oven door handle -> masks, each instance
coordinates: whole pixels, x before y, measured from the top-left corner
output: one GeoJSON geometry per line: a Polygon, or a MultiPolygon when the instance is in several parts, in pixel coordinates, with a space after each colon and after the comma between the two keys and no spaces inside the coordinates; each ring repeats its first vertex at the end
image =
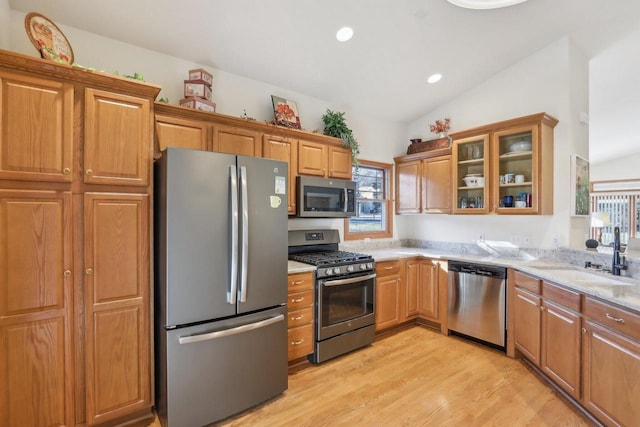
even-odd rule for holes
{"type": "Polygon", "coordinates": [[[351,278],[326,281],[323,284],[323,286],[336,286],[350,284],[355,283],[366,280],[372,279],[376,277],[376,273],[351,278]]]}

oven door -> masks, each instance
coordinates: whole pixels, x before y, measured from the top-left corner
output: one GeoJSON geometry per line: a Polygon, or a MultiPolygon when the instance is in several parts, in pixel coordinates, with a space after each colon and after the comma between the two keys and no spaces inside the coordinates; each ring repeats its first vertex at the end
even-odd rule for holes
{"type": "Polygon", "coordinates": [[[320,341],[366,326],[375,324],[375,273],[336,279],[319,279],[317,289],[316,340],[320,341]]]}

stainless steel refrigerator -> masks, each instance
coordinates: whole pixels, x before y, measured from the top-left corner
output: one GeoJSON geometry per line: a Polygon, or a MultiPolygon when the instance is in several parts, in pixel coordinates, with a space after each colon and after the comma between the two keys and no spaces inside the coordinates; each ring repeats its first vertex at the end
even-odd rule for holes
{"type": "Polygon", "coordinates": [[[280,394],[287,388],[287,181],[287,164],[283,162],[195,150],[168,148],[155,165],[155,243],[156,405],[162,424],[174,427],[202,426],[237,413],[280,394]]]}

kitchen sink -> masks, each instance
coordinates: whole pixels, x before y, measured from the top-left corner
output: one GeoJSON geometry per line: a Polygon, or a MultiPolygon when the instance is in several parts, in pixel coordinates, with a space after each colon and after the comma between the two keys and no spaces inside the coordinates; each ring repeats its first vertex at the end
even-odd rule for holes
{"type": "MultiPolygon", "coordinates": [[[[609,278],[602,273],[598,273],[586,271],[577,267],[562,267],[557,266],[553,267],[544,267],[539,270],[549,270],[553,276],[557,278],[578,284],[585,285],[593,284],[594,285],[623,286],[634,286],[634,284],[620,280],[609,278]]],[[[539,268],[532,265],[531,268],[539,268]]]]}

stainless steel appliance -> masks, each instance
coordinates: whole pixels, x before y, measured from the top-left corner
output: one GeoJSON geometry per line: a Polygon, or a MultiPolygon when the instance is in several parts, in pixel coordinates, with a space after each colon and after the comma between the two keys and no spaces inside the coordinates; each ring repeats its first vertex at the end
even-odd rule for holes
{"type": "Polygon", "coordinates": [[[297,179],[297,185],[298,205],[297,216],[302,217],[350,217],[356,215],[356,204],[355,200],[356,186],[354,181],[339,179],[329,179],[305,176],[299,176],[297,179]]]}
{"type": "Polygon", "coordinates": [[[314,363],[319,363],[367,345],[373,342],[375,330],[375,262],[370,255],[342,251],[338,251],[339,235],[338,230],[298,230],[289,232],[289,259],[317,266],[315,286],[315,304],[314,353],[308,358],[314,363]]]}
{"type": "Polygon", "coordinates": [[[506,268],[496,266],[475,264],[466,262],[448,261],[448,328],[450,332],[483,342],[505,351],[506,335],[506,268]]]}
{"type": "Polygon", "coordinates": [[[156,403],[162,424],[177,427],[201,426],[229,416],[278,395],[287,388],[287,326],[286,322],[287,274],[287,202],[286,191],[287,164],[270,160],[186,149],[168,148],[155,166],[156,316],[156,403]]]}

